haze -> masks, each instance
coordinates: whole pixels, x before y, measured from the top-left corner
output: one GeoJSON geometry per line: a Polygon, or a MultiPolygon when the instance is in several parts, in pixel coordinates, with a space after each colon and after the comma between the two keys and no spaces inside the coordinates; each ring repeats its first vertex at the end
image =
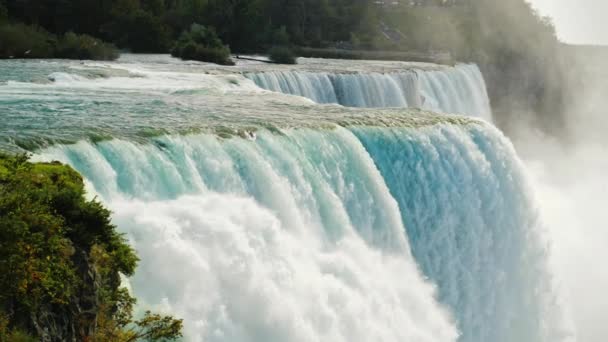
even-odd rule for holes
{"type": "Polygon", "coordinates": [[[541,14],[552,17],[556,26],[559,38],[566,43],[579,44],[608,45],[608,23],[605,19],[605,14],[608,13],[608,1],[604,0],[530,0],[534,7],[538,9],[541,14]]]}

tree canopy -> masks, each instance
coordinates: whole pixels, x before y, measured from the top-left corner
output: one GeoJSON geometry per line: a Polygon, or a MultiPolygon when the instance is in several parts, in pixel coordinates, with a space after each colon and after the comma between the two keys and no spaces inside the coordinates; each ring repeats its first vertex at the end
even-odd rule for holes
{"type": "Polygon", "coordinates": [[[84,197],[84,185],[81,176],[71,168],[57,163],[29,163],[26,156],[11,156],[0,154],[0,341],[39,340],[49,341],[70,340],[88,340],[126,342],[139,340],[156,341],[176,339],[181,336],[182,321],[148,312],[141,320],[134,320],[132,312],[135,301],[120,284],[120,275],[130,276],[134,273],[138,260],[134,251],[110,221],[110,212],[97,201],[87,201],[84,197]]]}

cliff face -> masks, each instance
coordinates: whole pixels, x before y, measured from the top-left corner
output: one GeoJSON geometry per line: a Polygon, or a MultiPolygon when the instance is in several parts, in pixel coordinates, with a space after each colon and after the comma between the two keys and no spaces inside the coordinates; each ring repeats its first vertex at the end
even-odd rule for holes
{"type": "Polygon", "coordinates": [[[61,305],[46,303],[39,306],[36,311],[32,311],[28,322],[21,322],[21,325],[31,325],[30,330],[35,330],[38,337],[44,342],[67,341],[82,341],[85,336],[94,336],[96,332],[98,315],[100,310],[100,286],[99,275],[86,252],[78,249],[72,257],[80,283],[79,289],[69,301],[69,305],[61,305]]]}
{"type": "Polygon", "coordinates": [[[109,222],[109,212],[96,202],[86,202],[82,178],[70,167],[59,164],[31,164],[25,158],[0,155],[0,317],[4,324],[0,324],[0,340],[11,340],[10,336],[17,331],[24,332],[42,341],[83,341],[97,334],[99,315],[113,316],[118,309],[119,273],[130,275],[134,270],[137,260],[132,250],[109,222]]]}

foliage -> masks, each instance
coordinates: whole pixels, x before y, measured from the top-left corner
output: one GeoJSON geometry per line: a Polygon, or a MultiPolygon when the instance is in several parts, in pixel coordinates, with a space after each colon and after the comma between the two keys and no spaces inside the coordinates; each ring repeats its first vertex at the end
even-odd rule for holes
{"type": "MultiPolygon", "coordinates": [[[[84,0],[80,1],[52,0],[42,2],[37,0],[6,1],[9,17],[29,24],[36,24],[55,34],[63,34],[70,31],[109,40],[120,46],[136,52],[167,52],[172,42],[195,23],[218,28],[218,36],[237,51],[244,51],[266,49],[273,45],[287,45],[288,42],[299,46],[326,47],[334,43],[351,41],[356,44],[355,48],[388,48],[424,50],[440,49],[466,56],[469,47],[480,47],[476,43],[486,42],[499,32],[508,40],[517,41],[525,32],[535,36],[552,31],[546,20],[538,17],[525,0],[509,0],[497,2],[482,0],[461,0],[430,4],[425,6],[411,6],[404,0],[400,6],[379,6],[372,1],[356,0],[232,0],[84,0]],[[385,23],[404,34],[402,41],[392,44],[379,29],[385,23]]],[[[525,39],[531,43],[535,39],[525,39]]]]}
{"type": "Polygon", "coordinates": [[[82,60],[86,59],[99,60],[115,60],[119,55],[118,50],[113,45],[105,43],[97,39],[87,35],[79,35],[72,32],[68,32],[58,42],[56,50],[55,57],[69,59],[78,59],[82,60]]]}
{"type": "Polygon", "coordinates": [[[295,54],[294,54],[293,50],[286,46],[275,46],[269,50],[269,57],[272,62],[280,64],[295,64],[297,63],[295,54]]]}
{"type": "Polygon", "coordinates": [[[290,36],[287,31],[286,26],[281,26],[272,33],[272,42],[273,46],[268,50],[268,54],[271,61],[278,64],[296,64],[296,57],[294,51],[290,47],[290,36]]]}
{"type": "Polygon", "coordinates": [[[36,342],[37,340],[32,336],[18,329],[11,329],[9,326],[10,321],[8,316],[0,311],[0,342],[36,342]]]}
{"type": "Polygon", "coordinates": [[[55,37],[42,29],[22,24],[6,24],[0,24],[0,58],[41,58],[53,56],[56,39],[55,37]]]}
{"type": "Polygon", "coordinates": [[[54,214],[58,200],[70,198],[78,194],[78,188],[73,179],[80,179],[69,169],[60,169],[50,165],[35,166],[26,162],[24,157],[9,158],[3,156],[0,168],[0,239],[2,243],[0,250],[0,302],[13,302],[11,311],[26,310],[35,310],[41,303],[46,301],[63,304],[67,303],[76,290],[76,276],[71,259],[73,252],[73,246],[67,235],[68,228],[65,224],[65,218],[54,214]]]}
{"type": "MultiPolygon", "coordinates": [[[[94,336],[94,340],[99,341],[132,342],[130,341],[160,341],[175,340],[182,337],[183,321],[175,319],[170,316],[164,316],[147,311],[141,319],[137,320],[133,319],[132,311],[136,301],[128,293],[125,289],[121,289],[117,294],[115,301],[115,311],[114,315],[110,317],[104,313],[98,321],[98,328],[94,336]]],[[[104,310],[108,309],[107,305],[104,310]]]]}
{"type": "Polygon", "coordinates": [[[39,28],[18,23],[16,24],[5,23],[0,25],[0,58],[57,58],[80,59],[107,60],[113,60],[117,58],[119,54],[115,47],[90,36],[86,35],[79,35],[69,32],[64,35],[59,39],[54,35],[39,28]]]}
{"type": "MultiPolygon", "coordinates": [[[[110,212],[98,202],[85,200],[84,184],[80,175],[70,167],[55,163],[29,163],[27,156],[11,156],[0,154],[0,341],[27,340],[27,334],[35,335],[41,332],[41,325],[60,315],[60,322],[71,322],[76,331],[96,334],[95,327],[100,327],[98,331],[107,331],[107,327],[112,326],[129,339],[113,339],[117,341],[133,341],[143,338],[174,339],[180,336],[181,322],[170,317],[151,315],[147,321],[133,321],[132,311],[135,301],[120,285],[120,273],[128,276],[134,273],[138,259],[133,250],[110,222],[110,212]],[[85,304],[95,310],[92,316],[79,310],[85,304]],[[140,329],[134,333],[125,328],[132,323],[140,329]]],[[[78,339],[86,339],[91,336],[73,336],[78,339]]]]}
{"type": "Polygon", "coordinates": [[[192,24],[188,31],[184,31],[171,52],[173,56],[188,60],[195,60],[225,65],[235,65],[230,56],[230,51],[228,47],[224,45],[217,35],[215,29],[211,27],[207,27],[197,24],[192,24]]]}
{"type": "Polygon", "coordinates": [[[204,26],[195,23],[191,25],[190,29],[188,31],[184,31],[180,37],[180,41],[190,41],[194,43],[213,48],[222,47],[223,45],[216,32],[212,26],[208,28],[204,26]]]}
{"type": "Polygon", "coordinates": [[[9,18],[32,25],[38,25],[55,34],[61,35],[70,31],[80,34],[86,34],[112,42],[123,48],[138,52],[167,52],[170,42],[179,39],[179,35],[194,23],[201,23],[208,27],[218,27],[218,36],[238,51],[253,51],[267,48],[276,44],[274,34],[283,27],[293,44],[320,47],[328,42],[347,41],[353,32],[363,36],[377,25],[371,1],[355,0],[286,0],[282,1],[270,0],[90,0],[74,1],[64,0],[21,0],[6,2],[9,18]]]}
{"type": "Polygon", "coordinates": [[[288,46],[290,43],[290,38],[289,34],[288,34],[285,26],[281,26],[281,27],[273,32],[272,41],[272,43],[276,46],[288,46]]]}
{"type": "Polygon", "coordinates": [[[2,22],[6,20],[8,15],[8,12],[5,5],[4,5],[3,1],[0,1],[0,22],[2,22]]]}
{"type": "Polygon", "coordinates": [[[171,44],[170,30],[162,21],[160,18],[149,12],[140,9],[128,15],[120,16],[116,24],[116,32],[114,32],[114,40],[121,46],[137,53],[160,53],[167,52],[171,44]]]}

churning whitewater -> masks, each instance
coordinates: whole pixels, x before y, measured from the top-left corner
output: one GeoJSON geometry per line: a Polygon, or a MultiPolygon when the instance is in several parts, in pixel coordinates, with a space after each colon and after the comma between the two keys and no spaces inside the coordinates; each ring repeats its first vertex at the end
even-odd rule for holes
{"type": "Polygon", "coordinates": [[[114,210],[116,223],[128,232],[142,260],[138,273],[131,285],[142,303],[168,311],[185,318],[187,339],[199,341],[404,341],[456,341],[457,333],[447,313],[434,299],[433,287],[423,279],[410,253],[400,212],[372,160],[356,137],[344,128],[332,132],[294,131],[284,137],[262,132],[254,142],[238,138],[223,142],[211,136],[173,137],[162,138],[164,149],[121,141],[102,143],[96,146],[86,143],[46,150],[46,158],[65,160],[84,173],[95,189],[114,210]]]}
{"type": "Polygon", "coordinates": [[[155,309],[184,318],[186,341],[250,342],[293,341],[551,342],[568,340],[549,273],[541,226],[523,169],[509,141],[487,121],[491,118],[484,80],[476,66],[437,67],[378,62],[347,65],[346,71],[319,68],[317,60],[302,60],[298,70],[271,69],[267,66],[241,65],[235,70],[163,58],[126,56],[117,63],[58,64],[26,64],[30,78],[11,79],[12,61],[0,65],[7,70],[0,86],[0,104],[10,104],[8,115],[15,120],[0,123],[0,144],[17,150],[34,149],[38,160],[58,160],[74,166],[85,178],[88,191],[112,209],[114,223],[126,234],[142,259],[136,275],[126,284],[138,299],[138,310],[155,309]],[[457,112],[474,118],[407,109],[352,108],[348,107],[420,107],[444,113],[457,112]],[[61,136],[48,129],[47,116],[63,128],[61,136]]]}
{"type": "Polygon", "coordinates": [[[498,133],[483,127],[464,128],[445,126],[418,130],[378,128],[337,128],[331,131],[289,130],[280,135],[259,131],[255,141],[236,137],[225,142],[213,136],[167,137],[155,139],[156,144],[140,145],[124,141],[88,143],[49,148],[43,158],[65,161],[87,176],[93,189],[115,212],[116,223],[128,232],[142,259],[140,269],[131,284],[137,296],[148,307],[161,308],[187,319],[187,339],[219,341],[412,341],[456,341],[458,328],[464,341],[556,341],[557,331],[552,331],[552,294],[544,265],[544,250],[537,236],[536,216],[512,149],[498,133]],[[439,286],[439,306],[433,288],[417,268],[416,261],[424,273],[439,286]]]}

